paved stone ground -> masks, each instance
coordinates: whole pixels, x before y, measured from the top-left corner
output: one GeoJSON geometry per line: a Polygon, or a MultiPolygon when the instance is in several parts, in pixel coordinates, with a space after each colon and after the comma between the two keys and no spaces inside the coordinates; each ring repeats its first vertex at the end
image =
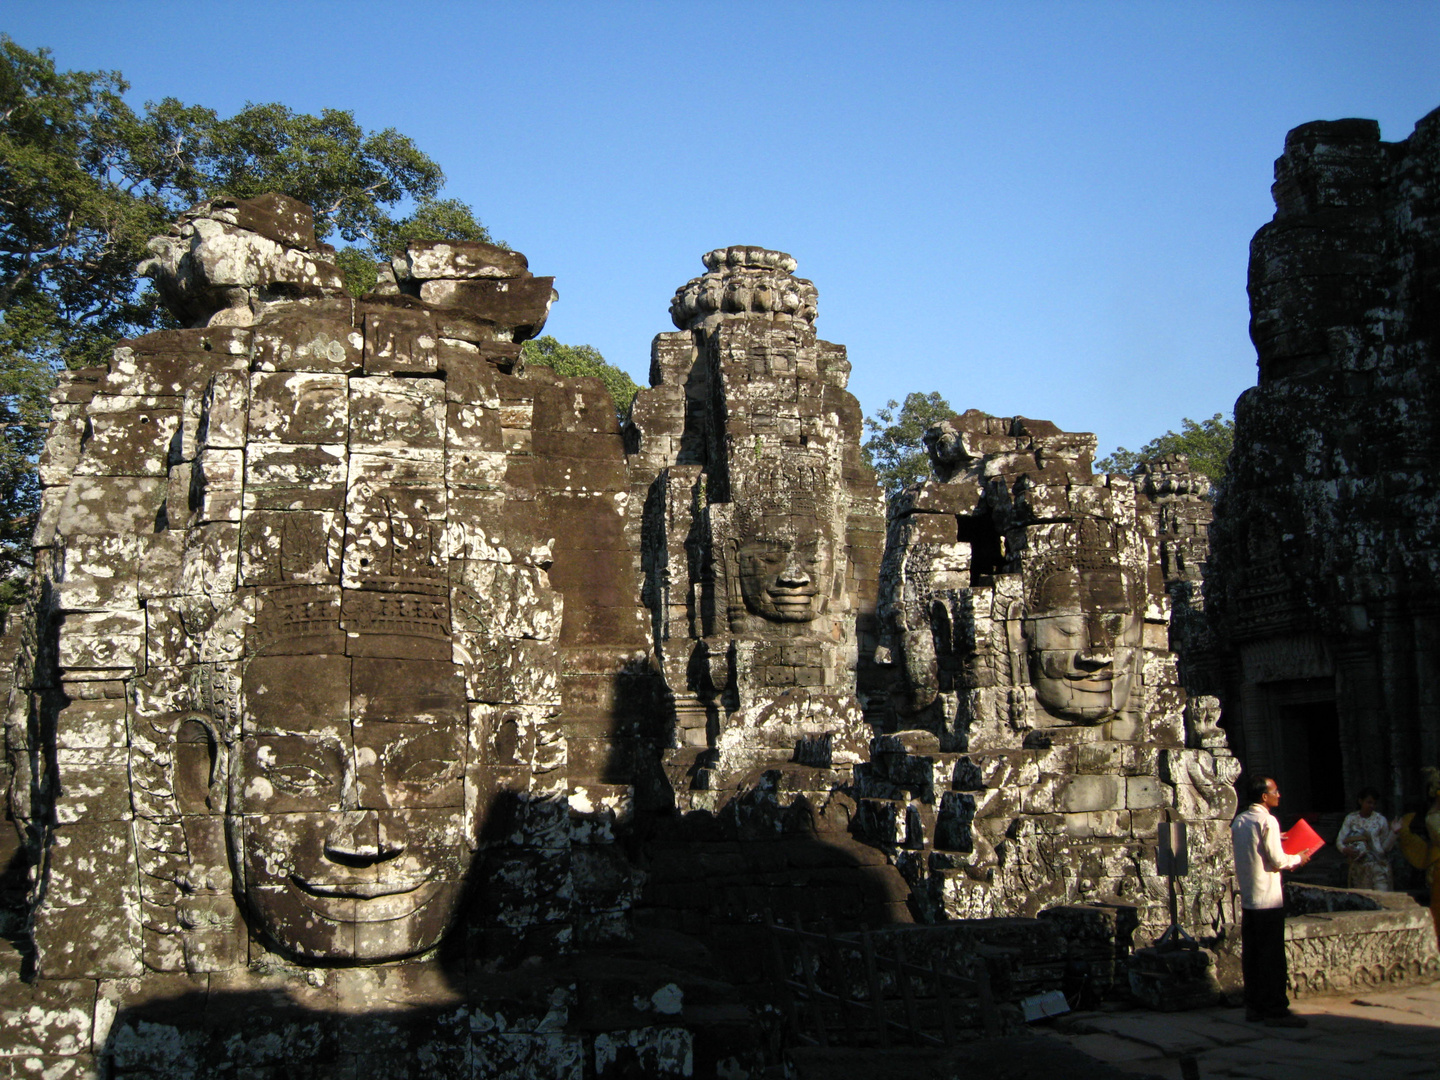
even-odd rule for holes
{"type": "Polygon", "coordinates": [[[1056,1020],[1043,1034],[1113,1066],[1117,1078],[1135,1074],[1177,1080],[1190,1080],[1183,1070],[1182,1056],[1193,1055],[1199,1080],[1398,1080],[1440,1078],[1440,983],[1415,988],[1305,1000],[1293,1008],[1311,1021],[1306,1029],[1276,1029],[1246,1022],[1241,1008],[1221,1007],[1182,1013],[1126,1012],[1079,1012],[1056,1020]]]}

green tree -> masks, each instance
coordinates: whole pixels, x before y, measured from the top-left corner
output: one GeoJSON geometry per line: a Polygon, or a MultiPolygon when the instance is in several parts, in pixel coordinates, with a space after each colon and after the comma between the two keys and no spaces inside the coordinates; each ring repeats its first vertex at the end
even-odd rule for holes
{"type": "Polygon", "coordinates": [[[1109,473],[1135,474],[1141,463],[1174,453],[1187,455],[1193,468],[1217,483],[1223,479],[1234,440],[1234,420],[1217,412],[1213,417],[1199,422],[1186,418],[1182,419],[1180,433],[1171,430],[1147,443],[1136,452],[1120,446],[1111,454],[1096,461],[1097,470],[1109,473]]]}
{"type": "Polygon", "coordinates": [[[617,414],[624,417],[639,388],[627,373],[604,360],[600,352],[591,345],[572,346],[563,344],[550,334],[525,342],[522,346],[522,359],[525,364],[551,367],[557,374],[568,377],[591,376],[601,379],[614,400],[617,414]]]}
{"type": "Polygon", "coordinates": [[[28,558],[28,532],[38,503],[32,463],[43,439],[47,393],[59,368],[102,363],[117,340],[168,324],[151,290],[138,287],[133,274],[150,237],[164,231],[180,210],[220,193],[243,198],[277,190],[314,206],[317,238],[340,240],[339,261],[353,292],[361,293],[374,284],[375,259],[388,256],[408,239],[490,239],[464,203],[439,197],[445,178],[439,166],[394,128],[368,133],[348,111],[328,109],[317,115],[298,113],[280,104],[251,104],[230,118],[171,98],[134,110],[123,98],[129,86],[118,72],[58,72],[47,50],[31,52],[0,34],[0,410],[5,426],[0,455],[0,579],[8,578],[28,558]]]}
{"type": "Polygon", "coordinates": [[[948,402],[937,391],[926,394],[911,392],[905,398],[903,404],[892,399],[872,417],[867,417],[864,422],[865,430],[870,436],[862,446],[862,451],[886,491],[892,494],[930,475],[930,463],[922,439],[927,428],[955,414],[948,402]]]}

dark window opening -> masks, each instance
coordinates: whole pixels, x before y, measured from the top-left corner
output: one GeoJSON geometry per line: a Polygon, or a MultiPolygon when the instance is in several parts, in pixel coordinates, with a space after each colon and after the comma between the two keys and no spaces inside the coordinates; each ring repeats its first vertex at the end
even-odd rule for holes
{"type": "Polygon", "coordinates": [[[1338,712],[1334,700],[1284,704],[1279,709],[1283,739],[1282,784],[1282,819],[1288,822],[1298,815],[1342,812],[1347,809],[1338,712]]]}
{"type": "Polygon", "coordinates": [[[971,553],[971,587],[993,586],[995,574],[999,572],[1004,562],[1004,558],[1001,538],[995,530],[993,521],[988,514],[980,517],[962,517],[958,519],[957,540],[970,545],[971,553]]]}

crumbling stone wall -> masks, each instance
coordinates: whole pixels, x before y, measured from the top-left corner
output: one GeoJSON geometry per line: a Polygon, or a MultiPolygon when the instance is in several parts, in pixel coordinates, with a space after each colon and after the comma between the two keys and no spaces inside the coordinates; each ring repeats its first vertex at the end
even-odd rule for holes
{"type": "Polygon", "coordinates": [[[1275,217],[1252,240],[1249,287],[1259,378],[1237,401],[1235,447],[1213,527],[1206,587],[1227,725],[1248,766],[1278,776],[1290,811],[1349,807],[1358,788],[1372,784],[1385,792],[1391,813],[1421,794],[1418,765],[1440,761],[1440,610],[1437,606],[1437,527],[1440,523],[1436,418],[1440,403],[1435,346],[1440,301],[1440,231],[1436,227],[1440,169],[1440,111],[1424,117],[1406,141],[1383,143],[1373,120],[1308,123],[1290,132],[1275,167],[1275,217]]]}
{"type": "Polygon", "coordinates": [[[932,917],[962,918],[1035,913],[1056,904],[1114,899],[1138,906],[1142,935],[1155,935],[1169,922],[1167,883],[1155,871],[1155,846],[1162,821],[1188,823],[1191,871],[1179,884],[1181,920],[1192,932],[1212,934],[1229,918],[1229,821],[1236,802],[1230,785],[1239,771],[1207,701],[1186,699],[1170,644],[1168,576],[1172,585],[1189,584],[1187,552],[1200,540],[1181,526],[1200,524],[1191,501],[1198,486],[1180,461],[1152,470],[1141,482],[1162,497],[1158,504],[1126,477],[1093,475],[1094,436],[1063,432],[1044,420],[991,417],[973,410],[929,429],[926,438],[936,476],[904,492],[893,505],[882,575],[880,656],[896,669],[896,730],[875,740],[872,762],[856,769],[864,833],[891,852],[932,917]],[[1170,573],[1163,574],[1157,522],[1166,528],[1170,573]]]}
{"type": "Polygon", "coordinates": [[[1406,893],[1338,889],[1290,882],[1286,886],[1287,917],[1285,931],[1289,993],[1295,996],[1346,993],[1381,987],[1391,988],[1434,982],[1440,975],[1440,957],[1430,914],[1406,893]]]}
{"type": "Polygon", "coordinates": [[[1170,603],[1170,648],[1179,659],[1180,681],[1190,695],[1206,695],[1205,706],[1218,712],[1217,680],[1209,665],[1214,652],[1213,634],[1205,613],[1204,570],[1209,557],[1209,531],[1213,516],[1213,487],[1208,477],[1192,468],[1184,454],[1168,454],[1140,465],[1136,479],[1138,490],[1148,499],[1148,508],[1154,519],[1160,572],[1170,603]]]}

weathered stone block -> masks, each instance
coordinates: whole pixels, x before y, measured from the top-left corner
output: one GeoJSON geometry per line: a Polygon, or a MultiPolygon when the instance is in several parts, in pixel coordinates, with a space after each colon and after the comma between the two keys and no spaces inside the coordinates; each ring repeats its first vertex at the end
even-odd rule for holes
{"type": "Polygon", "coordinates": [[[46,958],[46,974],[52,978],[129,976],[141,973],[139,905],[135,889],[135,867],[129,825],[123,822],[94,825],[67,825],[56,830],[50,865],[51,894],[35,914],[34,933],[37,947],[46,958]],[[103,909],[88,902],[92,895],[105,895],[111,899],[103,909]]]}
{"type": "Polygon", "coordinates": [[[323,445],[319,446],[252,443],[245,448],[244,510],[337,510],[343,505],[348,466],[348,454],[345,445],[323,445]]]}
{"type": "Polygon", "coordinates": [[[122,697],[73,700],[58,712],[56,718],[56,747],[62,749],[101,748],[124,747],[127,741],[125,721],[126,715],[126,702],[122,697]]]}
{"type": "Polygon", "coordinates": [[[66,489],[55,528],[58,534],[65,536],[143,533],[155,532],[156,516],[165,500],[166,486],[164,479],[157,477],[76,477],[66,489]]]}
{"type": "Polygon", "coordinates": [[[1067,813],[1102,811],[1116,811],[1126,809],[1126,787],[1118,777],[1107,775],[1080,775],[1061,779],[1059,795],[1056,801],[1057,808],[1067,813]]]}
{"type": "Polygon", "coordinates": [[[436,373],[440,367],[438,358],[440,333],[430,312],[422,309],[411,310],[399,307],[367,312],[364,317],[365,337],[365,372],[371,375],[436,373]]]}
{"type": "Polygon", "coordinates": [[[556,296],[551,277],[507,279],[438,280],[421,282],[420,296],[423,301],[436,307],[454,309],[471,316],[489,320],[501,327],[513,328],[514,340],[521,341],[538,335],[547,319],[550,306],[556,296]]]}
{"type": "Polygon", "coordinates": [[[583,1080],[585,1073],[584,1045],[580,1037],[556,1032],[528,1034],[498,1034],[481,1027],[473,1042],[474,1063],[477,1075],[493,1077],[497,1080],[525,1080],[529,1077],[543,1075],[562,1080],[583,1080]]]}
{"type": "Polygon", "coordinates": [[[206,447],[198,454],[193,466],[190,482],[190,504],[194,509],[196,524],[215,522],[238,522],[241,517],[242,496],[245,477],[245,459],[243,450],[206,447]]]}
{"type": "Polygon", "coordinates": [[[346,442],[348,426],[348,379],[340,374],[305,372],[256,372],[251,375],[248,438],[257,441],[300,444],[340,444],[346,442]]]}
{"type": "Polygon", "coordinates": [[[186,530],[178,591],[181,595],[202,596],[219,596],[236,591],[238,576],[238,547],[239,525],[231,522],[220,522],[186,530]]]}
{"type": "Polygon", "coordinates": [[[358,587],[366,581],[381,577],[413,577],[445,580],[443,530],[446,513],[445,489],[440,484],[407,486],[393,485],[378,487],[364,482],[355,485],[346,501],[346,540],[342,555],[342,578],[347,587],[358,587]]]}
{"type": "Polygon", "coordinates": [[[456,639],[456,657],[464,664],[467,700],[481,702],[532,704],[557,707],[560,703],[559,677],[556,673],[556,647],[554,643],[521,639],[517,640],[462,633],[456,639]]]}
{"type": "Polygon", "coordinates": [[[442,449],[444,445],[446,418],[444,381],[437,379],[404,379],[376,376],[349,380],[351,417],[350,439],[351,449],[442,449]]]}
{"type": "Polygon", "coordinates": [[[287,293],[305,296],[321,296],[343,291],[343,280],[334,264],[321,260],[315,253],[288,247],[246,228],[229,226],[215,219],[197,218],[192,223],[198,242],[191,244],[189,255],[202,279],[212,286],[232,286],[258,288],[285,285],[287,293]]]}
{"type": "Polygon", "coordinates": [[[446,440],[447,447],[452,453],[457,450],[470,451],[493,452],[501,450],[501,427],[498,406],[489,406],[477,401],[457,402],[451,401],[447,411],[446,440]]]}
{"type": "Polygon", "coordinates": [[[97,612],[76,612],[65,615],[59,631],[58,660],[61,667],[71,669],[109,669],[117,671],[143,671],[145,653],[144,630],[144,611],[137,609],[131,610],[113,610],[97,612]]]}
{"type": "Polygon", "coordinates": [[[61,610],[94,610],[106,608],[129,608],[138,606],[138,589],[140,537],[134,535],[90,536],[80,535],[66,541],[64,547],[57,551],[56,600],[61,610]]]}
{"type": "Polygon", "coordinates": [[[164,476],[167,470],[167,459],[180,428],[180,398],[167,399],[173,408],[152,408],[91,414],[88,421],[91,434],[75,467],[75,475],[118,476],[164,476]]]}
{"type": "MultiPolygon", "coordinates": [[[[95,984],[91,981],[51,978],[24,983],[19,978],[6,978],[0,985],[0,1043],[4,1048],[0,1056],[8,1069],[15,1058],[44,1058],[47,1069],[59,1067],[56,1058],[85,1054],[90,1050],[95,984]]],[[[19,1072],[7,1072],[6,1076],[21,1076],[31,1071],[23,1064],[19,1072]]]]}
{"type": "Polygon", "coordinates": [[[345,374],[360,371],[363,361],[364,335],[354,322],[355,302],[346,298],[301,301],[267,316],[255,330],[253,366],[262,371],[295,371],[328,372],[345,374]]]}
{"type": "Polygon", "coordinates": [[[243,371],[247,365],[251,342],[250,331],[238,328],[216,327],[202,330],[179,330],[161,331],[122,343],[115,351],[103,386],[104,392],[134,396],[169,396],[181,398],[190,390],[202,390],[212,375],[223,370],[243,371]]]}
{"type": "Polygon", "coordinates": [[[192,459],[201,445],[225,448],[243,448],[247,437],[250,377],[244,371],[222,371],[212,377],[197,401],[189,394],[186,399],[186,411],[187,417],[192,409],[192,400],[198,407],[198,422],[193,433],[194,446],[191,443],[192,435],[187,426],[181,457],[186,460],[192,459]]]}
{"type": "Polygon", "coordinates": [[[562,602],[561,593],[551,589],[547,572],[533,567],[493,562],[467,561],[457,569],[452,566],[452,579],[458,579],[468,591],[456,598],[455,617],[457,627],[468,631],[513,639],[551,640],[558,635],[561,622],[562,602]]]}
{"type": "Polygon", "coordinates": [[[308,583],[338,582],[344,519],[335,511],[282,511],[256,510],[246,514],[241,525],[239,563],[240,585],[269,585],[283,582],[308,583]]]}
{"type": "Polygon", "coordinates": [[[397,280],[465,279],[482,278],[515,278],[528,276],[528,262],[522,253],[476,241],[410,241],[403,254],[394,258],[393,265],[397,280]]]}
{"type": "Polygon", "coordinates": [[[110,748],[62,749],[57,751],[57,772],[62,790],[56,801],[56,820],[58,824],[95,823],[130,820],[131,815],[128,752],[124,747],[110,748]]]}
{"type": "MultiPolygon", "coordinates": [[[[457,495],[465,488],[480,491],[493,491],[502,488],[506,479],[508,464],[506,455],[500,450],[480,450],[451,446],[447,451],[445,459],[445,477],[447,486],[455,491],[457,495]]],[[[456,523],[462,532],[467,531],[472,523],[463,519],[456,523]]],[[[499,432],[497,427],[496,431],[497,443],[499,432]]]]}
{"type": "Polygon", "coordinates": [[[36,471],[42,486],[49,487],[69,483],[80,457],[80,446],[85,430],[85,422],[83,416],[67,418],[55,417],[36,465],[36,471]]]}

